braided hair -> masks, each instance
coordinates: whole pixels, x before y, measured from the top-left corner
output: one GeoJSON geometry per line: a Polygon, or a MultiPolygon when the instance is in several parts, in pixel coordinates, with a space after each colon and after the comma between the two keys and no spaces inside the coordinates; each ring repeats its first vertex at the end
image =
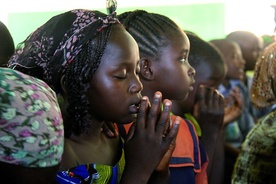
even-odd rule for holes
{"type": "Polygon", "coordinates": [[[173,21],[169,18],[163,15],[155,13],[149,13],[143,10],[136,10],[123,13],[119,15],[118,14],[118,18],[125,27],[128,32],[132,35],[138,44],[141,57],[152,57],[159,60],[160,51],[160,47],[165,47],[170,43],[169,40],[172,36],[182,31],[178,25],[173,21]]]}
{"type": "Polygon", "coordinates": [[[65,72],[64,79],[64,85],[67,90],[69,103],[67,108],[68,118],[70,120],[70,124],[64,127],[67,129],[65,130],[66,136],[70,136],[71,132],[77,135],[81,134],[90,127],[89,105],[89,101],[87,95],[86,95],[90,85],[89,83],[94,74],[99,66],[101,59],[108,41],[112,25],[106,29],[102,31],[94,38],[88,41],[79,54],[76,58],[77,62],[72,62],[69,66],[65,72]]]}

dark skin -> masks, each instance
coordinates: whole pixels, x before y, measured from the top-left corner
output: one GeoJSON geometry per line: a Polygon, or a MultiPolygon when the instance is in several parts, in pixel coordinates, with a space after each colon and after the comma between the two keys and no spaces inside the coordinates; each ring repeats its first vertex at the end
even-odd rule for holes
{"type": "MultiPolygon", "coordinates": [[[[91,126],[87,132],[80,135],[73,135],[69,138],[65,138],[65,148],[61,168],[64,170],[81,164],[90,163],[113,165],[117,163],[121,155],[121,149],[119,145],[119,137],[110,140],[103,131],[104,123],[115,122],[125,124],[135,121],[125,143],[125,152],[126,164],[120,183],[146,183],[150,181],[153,183],[166,183],[169,176],[168,169],[168,162],[174,148],[174,140],[177,134],[178,126],[177,120],[170,129],[169,122],[171,103],[169,100],[164,100],[165,109],[161,112],[162,100],[162,94],[159,92],[155,93],[154,102],[150,105],[147,97],[142,98],[141,93],[143,87],[138,77],[139,69],[139,58],[138,45],[130,35],[125,30],[112,28],[111,36],[106,48],[99,67],[90,81],[90,87],[87,93],[90,103],[91,126]],[[163,137],[164,131],[168,133],[164,139],[163,137]]],[[[67,89],[63,87],[64,91],[64,98],[66,102],[67,89]]]]}
{"type": "Polygon", "coordinates": [[[224,77],[223,69],[220,69],[213,64],[205,62],[201,62],[203,63],[195,68],[197,72],[195,76],[195,81],[196,81],[193,85],[194,89],[188,96],[187,100],[174,100],[173,105],[172,112],[177,115],[184,117],[184,113],[189,113],[193,115],[199,123],[202,131],[202,136],[200,139],[203,145],[208,156],[209,164],[208,162],[207,173],[209,178],[209,182],[216,183],[221,180],[218,176],[222,175],[217,173],[216,177],[211,177],[211,173],[213,165],[219,168],[221,168],[213,161],[213,157],[217,157],[214,161],[218,160],[221,163],[223,159],[219,159],[218,157],[223,146],[216,149],[216,145],[220,145],[216,140],[222,139],[220,131],[222,125],[224,113],[224,104],[222,95],[217,91],[215,87],[217,87],[224,77]],[[210,181],[212,178],[217,181],[210,181]]]}
{"type": "Polygon", "coordinates": [[[172,112],[177,115],[184,117],[184,113],[189,113],[193,115],[196,119],[200,125],[202,133],[201,141],[205,149],[208,156],[209,161],[207,170],[209,183],[221,183],[223,176],[223,159],[224,152],[223,129],[224,131],[223,124],[227,124],[231,120],[238,117],[241,113],[241,109],[236,106],[233,106],[228,108],[224,108],[224,100],[222,95],[216,90],[218,86],[223,80],[225,76],[225,71],[224,73],[226,67],[225,63],[220,64],[216,64],[216,61],[207,60],[205,56],[205,60],[201,60],[199,65],[193,65],[195,61],[190,61],[192,66],[196,69],[195,81],[196,81],[193,85],[194,90],[189,94],[187,100],[174,100],[173,103],[172,112]],[[217,172],[212,172],[214,170],[217,172]]]}
{"type": "MultiPolygon", "coordinates": [[[[173,38],[170,38],[170,42],[168,46],[160,48],[160,52],[159,59],[153,58],[148,58],[141,56],[141,67],[140,78],[142,83],[144,87],[142,94],[148,96],[153,96],[155,90],[160,90],[165,98],[173,100],[174,99],[179,100],[186,99],[189,93],[193,90],[192,85],[195,81],[194,80],[195,70],[190,65],[188,61],[188,57],[190,46],[189,41],[186,35],[179,29],[179,33],[174,35],[173,38]],[[178,85],[181,83],[182,85],[178,85]]],[[[152,99],[149,100],[152,101],[152,99]]]]}
{"type": "Polygon", "coordinates": [[[245,68],[245,72],[248,71],[253,71],[255,66],[256,61],[263,47],[263,43],[261,39],[252,33],[247,31],[235,31],[231,33],[225,37],[229,40],[236,42],[240,47],[242,52],[242,55],[246,62],[245,68]]]}

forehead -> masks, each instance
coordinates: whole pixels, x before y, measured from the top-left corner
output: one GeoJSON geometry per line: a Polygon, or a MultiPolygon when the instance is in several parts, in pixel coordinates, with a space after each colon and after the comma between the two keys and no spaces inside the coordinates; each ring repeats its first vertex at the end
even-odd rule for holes
{"type": "Polygon", "coordinates": [[[118,24],[119,25],[114,25],[111,31],[110,37],[109,39],[102,58],[102,62],[108,61],[109,64],[113,64],[117,65],[126,61],[130,61],[132,62],[133,60],[138,61],[139,59],[139,53],[138,46],[136,42],[133,38],[122,26],[118,24]]]}
{"type": "Polygon", "coordinates": [[[171,46],[180,47],[184,50],[187,51],[185,50],[190,50],[190,42],[186,34],[181,30],[177,31],[175,31],[175,34],[171,35],[168,36],[168,40],[171,46]]]}

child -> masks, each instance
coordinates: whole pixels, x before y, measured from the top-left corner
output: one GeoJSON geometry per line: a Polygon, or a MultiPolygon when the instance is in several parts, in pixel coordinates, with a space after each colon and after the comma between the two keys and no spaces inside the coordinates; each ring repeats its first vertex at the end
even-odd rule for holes
{"type": "MultiPolygon", "coordinates": [[[[142,93],[144,95],[152,96],[155,90],[160,90],[165,98],[173,100],[184,100],[193,89],[195,71],[189,64],[188,59],[190,48],[190,44],[186,35],[180,27],[170,19],[163,15],[148,12],[141,10],[134,10],[136,11],[126,12],[118,16],[120,21],[122,22],[128,31],[135,39],[139,45],[140,57],[140,66],[141,70],[140,74],[140,78],[144,87],[142,93]]],[[[181,127],[180,127],[176,142],[176,151],[170,163],[171,178],[170,176],[170,183],[207,183],[206,168],[207,161],[205,152],[198,139],[194,126],[188,121],[182,119],[181,127]],[[182,172],[176,172],[180,170],[182,172]]]]}
{"type": "Polygon", "coordinates": [[[222,55],[215,46],[205,41],[196,35],[186,31],[186,33],[190,41],[190,45],[189,62],[194,69],[197,71],[195,77],[195,83],[193,84],[194,90],[191,92],[186,100],[177,100],[173,101],[172,113],[188,119],[196,125],[197,131],[201,141],[202,142],[207,153],[209,162],[207,170],[209,183],[222,183],[224,172],[224,153],[223,128],[229,121],[238,117],[241,112],[239,101],[239,95],[237,92],[233,93],[235,101],[233,106],[224,108],[223,103],[218,103],[217,96],[222,96],[218,93],[217,89],[219,85],[223,80],[227,71],[227,67],[222,55]]]}
{"type": "MultiPolygon", "coordinates": [[[[259,120],[247,135],[242,147],[234,168],[232,180],[232,184],[249,183],[275,183],[276,179],[275,170],[276,172],[276,154],[275,156],[276,148],[276,111],[272,109],[272,111],[259,120]]],[[[252,102],[256,107],[261,108],[272,106],[276,104],[276,96],[275,92],[276,86],[275,78],[276,68],[276,43],[274,42],[265,48],[260,55],[256,63],[254,73],[253,80],[250,93],[252,93],[250,97],[252,102]]]]}
{"type": "Polygon", "coordinates": [[[238,44],[240,48],[242,53],[242,57],[244,58],[245,62],[244,73],[245,77],[243,79],[244,84],[243,86],[243,90],[246,94],[244,98],[245,100],[245,106],[249,109],[249,113],[253,116],[254,120],[255,121],[270,111],[270,107],[265,108],[261,110],[257,109],[251,104],[249,96],[250,96],[250,89],[252,81],[253,73],[255,64],[258,57],[260,53],[263,48],[263,43],[264,45],[262,38],[256,35],[249,31],[234,31],[230,33],[226,36],[227,41],[228,40],[233,41],[238,44]]]}
{"type": "Polygon", "coordinates": [[[190,120],[195,126],[200,139],[203,144],[208,156],[209,161],[207,170],[209,183],[222,183],[224,161],[223,154],[223,142],[219,141],[224,139],[220,133],[222,125],[224,112],[223,103],[219,103],[218,99],[214,99],[219,91],[215,90],[224,78],[227,69],[220,53],[214,46],[200,38],[196,35],[190,32],[186,32],[190,42],[189,64],[196,69],[195,82],[193,85],[194,90],[189,94],[187,100],[174,100],[172,110],[173,113],[182,117],[190,120]],[[205,103],[210,99],[210,103],[205,103]],[[212,167],[214,171],[212,172],[212,167]]]}
{"type": "MultiPolygon", "coordinates": [[[[245,93],[243,89],[244,70],[245,62],[242,56],[241,50],[238,44],[232,41],[225,39],[216,39],[209,41],[212,43],[220,50],[224,57],[227,64],[228,70],[225,78],[223,82],[219,87],[219,91],[229,100],[228,103],[231,103],[231,98],[228,97],[230,93],[235,87],[239,87],[244,100],[246,98],[245,93]]],[[[240,147],[245,137],[249,130],[253,127],[254,123],[253,116],[249,112],[248,106],[244,105],[242,108],[242,113],[240,117],[234,121],[228,124],[225,128],[225,173],[225,184],[230,183],[231,179],[231,175],[236,158],[239,152],[240,147]]]]}
{"type": "Polygon", "coordinates": [[[52,86],[56,93],[60,94],[64,101],[61,105],[63,112],[65,131],[65,146],[60,171],[57,176],[57,183],[167,183],[168,175],[168,163],[174,147],[174,140],[177,134],[178,126],[178,120],[170,127],[169,115],[171,103],[168,99],[164,101],[165,108],[161,112],[161,102],[162,96],[161,92],[156,92],[150,110],[147,97],[141,97],[142,85],[138,77],[139,69],[139,55],[137,43],[115,17],[115,6],[111,5],[108,9],[112,14],[106,15],[98,11],[78,9],[60,14],[52,18],[34,32],[24,43],[25,47],[18,51],[9,62],[10,66],[39,77],[43,79],[52,86]],[[108,138],[102,131],[102,127],[105,122],[115,122],[123,124],[130,123],[135,121],[125,143],[120,137],[108,138]]]}
{"type": "Polygon", "coordinates": [[[51,184],[55,183],[55,176],[58,171],[62,156],[64,143],[63,122],[55,93],[45,82],[17,71],[7,68],[0,67],[0,153],[0,164],[1,180],[7,183],[14,183],[31,184],[29,183],[51,184]]]}

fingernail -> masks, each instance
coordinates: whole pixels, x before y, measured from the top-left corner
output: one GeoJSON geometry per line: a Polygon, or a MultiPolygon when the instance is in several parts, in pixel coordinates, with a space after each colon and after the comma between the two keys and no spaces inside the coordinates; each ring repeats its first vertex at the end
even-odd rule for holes
{"type": "Polygon", "coordinates": [[[157,102],[159,101],[161,97],[161,93],[160,92],[156,92],[154,96],[154,101],[157,102]]]}
{"type": "Polygon", "coordinates": [[[175,121],[174,126],[178,126],[180,123],[181,118],[178,116],[175,118],[175,121]]]}
{"type": "Polygon", "coordinates": [[[172,103],[170,103],[172,102],[167,100],[164,102],[165,104],[164,110],[169,110],[172,103]]]}
{"type": "Polygon", "coordinates": [[[161,98],[161,93],[160,92],[156,92],[154,97],[157,98],[161,98]]]}

